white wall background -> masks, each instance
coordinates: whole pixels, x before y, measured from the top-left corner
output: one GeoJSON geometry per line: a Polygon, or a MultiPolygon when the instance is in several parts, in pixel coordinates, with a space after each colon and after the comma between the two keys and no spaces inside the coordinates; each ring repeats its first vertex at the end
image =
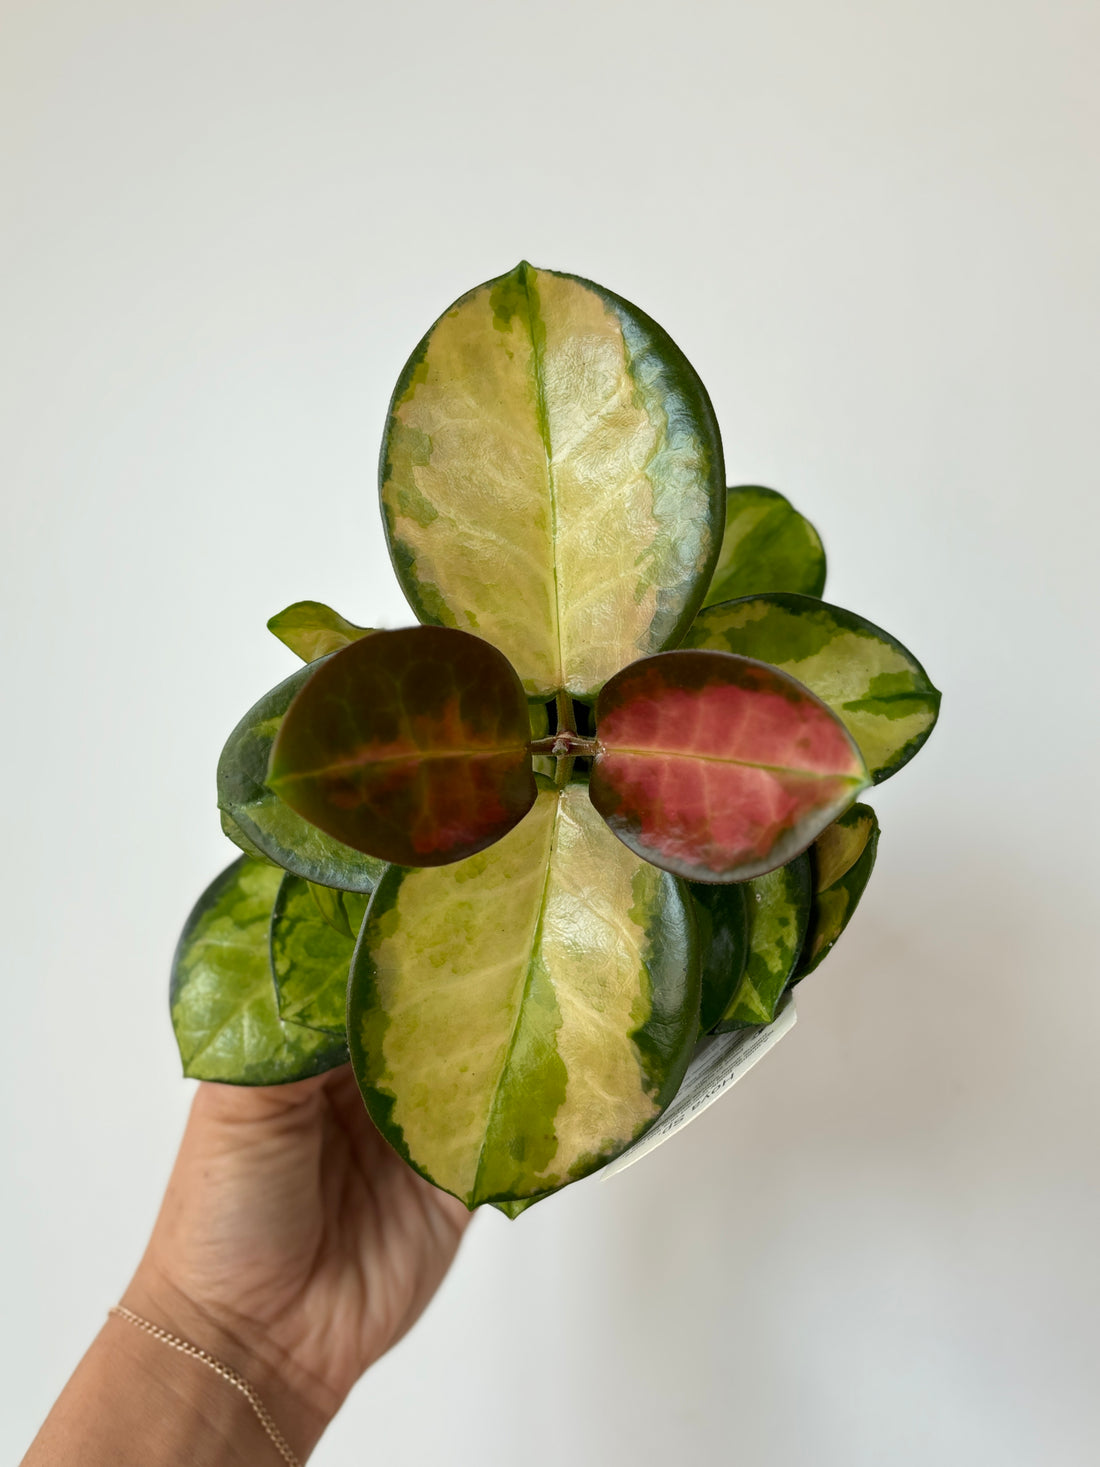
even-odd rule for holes
{"type": "Polygon", "coordinates": [[[262,623],[287,601],[313,595],[371,623],[405,621],[375,511],[375,459],[388,392],[406,354],[441,307],[521,257],[591,276],[641,304],[674,334],[711,388],[732,476],[783,488],[824,530],[832,596],[909,640],[945,692],[943,722],[925,754],[875,797],[885,830],[877,873],[852,931],[801,997],[799,1029],[729,1098],[628,1176],[579,1186],[515,1224],[483,1216],[423,1324],[366,1378],[314,1458],[320,1467],[725,1462],[771,1467],[1087,1464],[1096,1460],[1098,1267],[1095,619],[1100,341],[1100,13],[1093,0],[774,0],[770,3],[342,3],[338,0],[4,0],[0,12],[3,582],[3,938],[0,1456],[17,1458],[138,1258],[188,1105],[165,1009],[168,958],[190,902],[233,853],[219,835],[212,780],[222,739],[246,705],[294,665],[262,623]]]}

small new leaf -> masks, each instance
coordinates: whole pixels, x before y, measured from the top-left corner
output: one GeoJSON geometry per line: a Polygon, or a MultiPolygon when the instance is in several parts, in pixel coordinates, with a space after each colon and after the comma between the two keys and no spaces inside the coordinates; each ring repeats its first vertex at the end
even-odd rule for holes
{"type": "Polygon", "coordinates": [[[345,648],[319,667],[288,709],[273,746],[267,782],[290,808],[333,838],[377,858],[404,866],[434,866],[462,859],[496,842],[523,817],[535,801],[528,705],[520,681],[502,653],[476,636],[445,628],[419,627],[376,633],[345,648]]]}
{"type": "Polygon", "coordinates": [[[850,921],[866,887],[876,858],[880,829],[875,813],[867,804],[856,804],[823,832],[814,843],[809,852],[813,876],[813,892],[808,933],[795,978],[796,983],[815,969],[830,952],[850,921]]]}
{"type": "Polygon", "coordinates": [[[372,629],[357,626],[323,603],[310,600],[304,600],[292,604],[268,620],[267,628],[307,664],[337,651],[370,634],[372,629]]]}
{"type": "Polygon", "coordinates": [[[783,864],[803,849],[870,783],[857,748],[837,717],[814,695],[787,674],[742,657],[710,651],[673,651],[635,662],[604,685],[596,705],[597,749],[590,776],[591,799],[617,836],[647,860],[694,881],[741,882],[783,864]]]}
{"type": "Polygon", "coordinates": [[[759,486],[732,487],[727,493],[725,531],[718,562],[704,601],[704,607],[736,598],[768,592],[795,592],[820,597],[824,589],[826,574],[826,556],[816,529],[779,492],[759,486]]]}

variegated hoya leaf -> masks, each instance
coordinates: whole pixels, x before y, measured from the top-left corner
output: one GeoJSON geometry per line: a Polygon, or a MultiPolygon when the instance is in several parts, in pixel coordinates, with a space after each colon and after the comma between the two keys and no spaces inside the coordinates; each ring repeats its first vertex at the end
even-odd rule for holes
{"type": "Polygon", "coordinates": [[[521,823],[493,847],[454,866],[408,870],[392,867],[376,889],[353,961],[348,1013],[349,1046],[364,1099],[377,1126],[414,1168],[468,1205],[534,1198],[587,1174],[624,1149],[658,1117],[679,1086],[696,1036],[699,1004],[698,951],[688,895],[679,881],[636,857],[612,837],[592,808],[582,782],[557,790],[541,780],[537,803],[521,823]]]}
{"type": "Polygon", "coordinates": [[[778,1003],[795,970],[806,937],[811,903],[811,877],[809,856],[804,852],[789,864],[746,883],[747,953],[742,974],[713,1030],[723,1032],[743,1027],[769,1023],[774,1019],[778,1003]]]}
{"type": "Polygon", "coordinates": [[[866,804],[856,804],[824,831],[810,849],[813,889],[809,928],[795,978],[796,982],[811,972],[823,961],[847,926],[865,889],[875,862],[880,830],[875,812],[866,804]]]}
{"type": "Polygon", "coordinates": [[[634,658],[675,643],[703,598],[720,544],[725,498],[720,440],[709,398],[690,365],[662,329],[634,307],[589,281],[524,265],[464,295],[438,320],[410,358],[394,391],[382,451],[382,499],[392,559],[403,587],[421,621],[473,631],[501,649],[516,668],[530,697],[547,699],[560,690],[589,699],[609,676],[634,658]]]}
{"type": "Polygon", "coordinates": [[[280,1020],[268,948],[272,909],[284,873],[268,864],[241,857],[217,878],[198,901],[184,927],[173,962],[170,992],[171,1017],[186,1076],[193,1078],[246,1085],[273,1085],[305,1078],[347,1062],[344,1038],[280,1020]]]}
{"type": "Polygon", "coordinates": [[[333,893],[344,915],[346,932],[339,931],[319,910],[315,896],[318,889],[288,873],[283,877],[272,911],[270,929],[270,953],[279,1013],[283,1019],[344,1037],[346,1026],[346,1011],[349,968],[356,937],[366,911],[367,897],[359,893],[333,893]]]}
{"type": "Polygon", "coordinates": [[[317,670],[315,666],[301,667],[253,706],[232,732],[219,759],[217,778],[218,801],[226,835],[251,855],[257,851],[281,868],[321,885],[370,893],[386,863],[333,839],[287,806],[266,783],[270,751],[290,703],[317,670]]]}
{"type": "Polygon", "coordinates": [[[689,886],[693,900],[701,957],[701,981],[700,1034],[708,1033],[721,1018],[729,1006],[741,980],[748,952],[748,929],[747,894],[751,883],[708,884],[692,882],[689,886]]]}
{"type": "Polygon", "coordinates": [[[444,865],[486,848],[512,828],[529,810],[535,799],[528,704],[516,674],[501,653],[482,639],[457,630],[423,626],[377,633],[353,644],[324,663],[297,696],[282,723],[273,748],[267,782],[291,808],[332,837],[378,858],[407,866],[444,865]]]}
{"type": "Polygon", "coordinates": [[[340,650],[363,637],[371,634],[371,629],[357,626],[323,603],[310,600],[295,602],[268,620],[267,628],[305,662],[309,663],[340,650]]]}
{"type": "Polygon", "coordinates": [[[704,601],[704,606],[759,593],[789,591],[820,597],[824,589],[826,574],[826,556],[816,529],[779,492],[759,486],[742,486],[728,490],[724,534],[718,562],[704,601]]]}
{"type": "Polygon", "coordinates": [[[710,651],[672,651],[636,662],[606,683],[596,703],[597,750],[590,776],[591,799],[617,836],[646,860],[696,881],[740,881],[788,862],[846,807],[869,781],[858,751],[837,717],[807,689],[784,673],[742,657],[710,651]]]}
{"type": "Polygon", "coordinates": [[[326,887],[312,882],[305,882],[315,907],[315,914],[344,937],[354,940],[355,932],[352,928],[345,902],[345,896],[351,896],[358,904],[358,914],[360,921],[366,906],[361,894],[346,893],[338,889],[326,887]]]}
{"type": "Polygon", "coordinates": [[[806,595],[785,593],[756,596],[709,607],[699,614],[686,636],[684,646],[720,650],[754,658],[782,669],[816,693],[844,723],[858,745],[875,783],[880,783],[907,763],[927,740],[938,715],[940,695],[913,654],[889,634],[859,616],[806,595]]]}
{"type": "Polygon", "coordinates": [[[219,814],[221,827],[224,835],[244,853],[254,859],[267,862],[272,865],[276,865],[249,838],[233,818],[225,810],[221,810],[219,814]]]}

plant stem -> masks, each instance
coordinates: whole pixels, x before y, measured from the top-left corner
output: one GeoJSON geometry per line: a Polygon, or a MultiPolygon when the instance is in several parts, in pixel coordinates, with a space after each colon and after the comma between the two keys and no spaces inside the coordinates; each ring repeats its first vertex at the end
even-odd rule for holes
{"type": "Polygon", "coordinates": [[[568,785],[571,778],[575,761],[572,756],[558,758],[556,763],[555,776],[555,784],[557,788],[561,789],[568,785]]]}
{"type": "Polygon", "coordinates": [[[557,729],[558,733],[565,731],[575,734],[577,730],[572,698],[565,690],[559,690],[556,696],[557,722],[557,729]]]}

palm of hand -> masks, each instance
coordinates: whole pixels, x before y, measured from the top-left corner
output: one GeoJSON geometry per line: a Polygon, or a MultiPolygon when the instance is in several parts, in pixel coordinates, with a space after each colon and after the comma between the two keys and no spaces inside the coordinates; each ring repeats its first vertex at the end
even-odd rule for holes
{"type": "Polygon", "coordinates": [[[306,1082],[257,1090],[215,1085],[200,1085],[161,1213],[139,1275],[171,1289],[269,1366],[328,1417],[364,1370],[402,1336],[421,1313],[451,1263],[469,1216],[462,1204],[423,1181],[385,1144],[368,1117],[348,1066],[306,1082]]]}

